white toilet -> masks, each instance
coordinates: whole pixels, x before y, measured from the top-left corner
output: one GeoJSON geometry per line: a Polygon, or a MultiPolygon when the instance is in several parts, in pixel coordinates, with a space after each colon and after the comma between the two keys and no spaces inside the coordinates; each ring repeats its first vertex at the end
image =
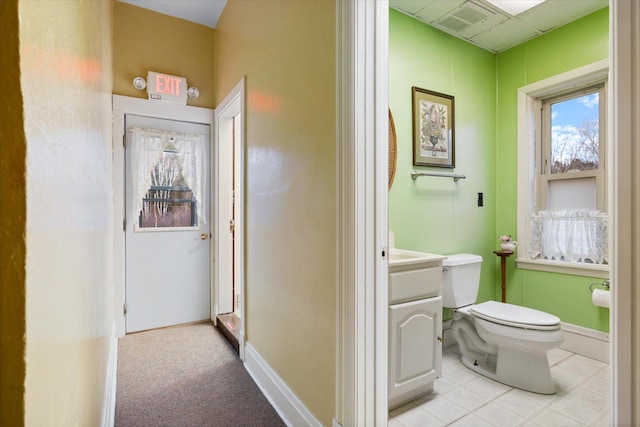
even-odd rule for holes
{"type": "Polygon", "coordinates": [[[544,312],[520,306],[492,301],[475,304],[479,286],[482,257],[470,254],[453,254],[444,261],[443,306],[454,311],[451,333],[458,343],[461,354],[461,362],[469,368],[487,377],[508,385],[528,391],[544,394],[554,394],[555,390],[547,357],[547,351],[557,347],[563,342],[563,336],[559,318],[544,312]]]}

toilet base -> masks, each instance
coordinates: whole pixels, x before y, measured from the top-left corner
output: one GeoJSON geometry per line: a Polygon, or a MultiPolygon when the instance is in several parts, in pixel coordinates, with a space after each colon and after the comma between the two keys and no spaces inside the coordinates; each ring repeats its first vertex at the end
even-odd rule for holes
{"type": "Polygon", "coordinates": [[[546,350],[524,351],[519,351],[511,348],[501,347],[498,353],[498,360],[496,373],[499,378],[508,379],[508,382],[503,383],[528,391],[543,394],[555,394],[556,390],[553,382],[550,369],[546,350]]]}
{"type": "Polygon", "coordinates": [[[499,350],[498,358],[491,358],[486,362],[480,361],[464,355],[461,356],[461,363],[466,367],[477,373],[495,381],[502,383],[509,386],[531,392],[548,395],[556,393],[547,360],[546,353],[542,354],[530,354],[519,352],[514,352],[504,348],[499,350]],[[535,375],[530,374],[535,371],[535,375]]]}
{"type": "Polygon", "coordinates": [[[503,382],[497,378],[495,364],[490,362],[486,363],[479,361],[467,356],[462,355],[460,360],[462,364],[473,371],[498,382],[503,382]]]}

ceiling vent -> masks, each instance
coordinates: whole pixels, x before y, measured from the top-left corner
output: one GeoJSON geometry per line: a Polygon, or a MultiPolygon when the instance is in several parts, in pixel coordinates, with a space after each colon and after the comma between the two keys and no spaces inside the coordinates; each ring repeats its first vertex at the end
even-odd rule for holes
{"type": "Polygon", "coordinates": [[[442,19],[438,24],[451,30],[455,32],[459,32],[470,26],[470,24],[453,16],[449,16],[442,19]]]}
{"type": "Polygon", "coordinates": [[[494,14],[494,13],[471,2],[467,2],[461,6],[442,18],[437,24],[455,32],[459,32],[472,25],[483,21],[494,14]]]}

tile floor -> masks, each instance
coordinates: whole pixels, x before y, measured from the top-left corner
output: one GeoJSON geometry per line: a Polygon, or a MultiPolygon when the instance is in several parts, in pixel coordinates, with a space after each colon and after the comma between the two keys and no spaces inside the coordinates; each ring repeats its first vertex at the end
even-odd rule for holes
{"type": "Polygon", "coordinates": [[[559,349],[550,351],[548,357],[557,391],[556,395],[542,395],[519,390],[488,379],[470,370],[461,364],[457,346],[450,346],[443,351],[442,377],[435,382],[435,391],[390,412],[388,427],[472,426],[477,427],[506,427],[511,426],[556,427],[584,426],[607,427],[609,412],[609,364],[559,349]]]}

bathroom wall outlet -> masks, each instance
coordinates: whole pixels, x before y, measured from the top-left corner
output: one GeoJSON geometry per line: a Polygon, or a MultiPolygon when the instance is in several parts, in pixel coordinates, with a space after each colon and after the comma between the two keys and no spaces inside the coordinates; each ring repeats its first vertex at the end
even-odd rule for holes
{"type": "Polygon", "coordinates": [[[479,192],[478,195],[477,205],[480,207],[484,206],[483,205],[483,193],[481,192],[479,192]]]}

